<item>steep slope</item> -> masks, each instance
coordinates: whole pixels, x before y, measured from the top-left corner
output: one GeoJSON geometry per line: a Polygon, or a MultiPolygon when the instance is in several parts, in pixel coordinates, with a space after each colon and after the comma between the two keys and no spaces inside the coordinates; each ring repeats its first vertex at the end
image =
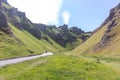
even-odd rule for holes
{"type": "Polygon", "coordinates": [[[30,55],[44,53],[42,52],[49,51],[53,52],[55,53],[63,51],[67,50],[66,49],[62,47],[53,40],[48,36],[46,36],[42,35],[42,33],[34,27],[32,22],[26,18],[25,13],[19,11],[15,8],[14,8],[7,3],[7,0],[6,1],[4,0],[0,0],[0,59],[7,58],[17,57],[30,55]],[[47,39],[44,39],[45,38],[47,39]]]}
{"type": "Polygon", "coordinates": [[[35,28],[37,28],[37,30],[38,30],[42,33],[44,34],[42,35],[47,35],[51,38],[56,42],[62,46],[68,49],[69,50],[73,49],[77,46],[83,42],[88,39],[88,38],[91,34],[91,32],[89,32],[89,34],[86,32],[85,32],[79,28],[75,27],[73,27],[69,28],[68,25],[65,24],[61,26],[57,27],[55,25],[51,25],[39,24],[34,24],[35,28]]]}
{"type": "Polygon", "coordinates": [[[17,57],[31,55],[36,54],[40,54],[44,52],[48,51],[56,53],[63,51],[65,51],[65,49],[63,48],[54,41],[48,37],[48,38],[51,43],[50,43],[47,41],[43,39],[40,40],[35,37],[28,32],[24,30],[22,31],[18,29],[13,25],[9,23],[9,25],[11,28],[12,32],[13,32],[15,37],[17,37],[17,39],[15,39],[2,32],[0,32],[0,59],[6,58],[17,57]]]}
{"type": "Polygon", "coordinates": [[[120,5],[119,3],[116,7],[110,10],[110,13],[108,17],[100,27],[96,29],[91,37],[84,43],[72,51],[72,53],[76,54],[80,54],[93,53],[99,55],[97,54],[101,55],[114,56],[120,56],[120,36],[119,38],[120,32],[120,5]]]}
{"type": "Polygon", "coordinates": [[[42,39],[49,40],[44,36],[48,36],[63,47],[67,48],[70,49],[72,49],[76,47],[77,45],[75,44],[74,47],[70,47],[69,45],[69,48],[67,47],[69,43],[70,46],[71,45],[74,44],[76,42],[82,43],[84,41],[90,36],[86,34],[87,33],[82,30],[76,27],[69,28],[68,25],[63,25],[59,27],[57,27],[54,25],[49,25],[41,24],[41,23],[39,24],[33,23],[27,18],[25,13],[20,11],[18,11],[18,9],[11,6],[7,3],[7,0],[6,1],[2,0],[4,1],[0,1],[2,2],[2,6],[1,6],[4,13],[7,18],[8,22],[12,23],[14,26],[21,30],[25,30],[27,31],[38,39],[42,39]]]}
{"type": "Polygon", "coordinates": [[[90,36],[91,32],[89,34],[80,29],[76,27],[69,28],[68,25],[63,25],[59,27],[57,27],[54,25],[49,25],[32,23],[26,16],[27,15],[23,12],[17,10],[19,9],[13,7],[7,3],[7,0],[0,0],[0,45],[0,58],[7,58],[23,56],[37,54],[42,53],[46,51],[49,51],[57,53],[62,52],[67,50],[71,50],[75,48],[77,46],[83,42],[90,36]]]}

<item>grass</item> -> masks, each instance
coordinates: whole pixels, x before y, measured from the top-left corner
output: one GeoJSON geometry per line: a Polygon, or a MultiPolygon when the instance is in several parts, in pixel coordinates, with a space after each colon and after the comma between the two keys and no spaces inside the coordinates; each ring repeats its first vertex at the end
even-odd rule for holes
{"type": "Polygon", "coordinates": [[[116,19],[117,26],[116,24],[107,35],[107,36],[111,36],[113,37],[110,37],[108,43],[107,41],[107,46],[104,46],[106,47],[99,49],[102,50],[98,52],[106,55],[110,57],[119,57],[120,55],[120,45],[119,47],[120,43],[120,36],[119,38],[120,32],[120,19],[118,19],[120,18],[116,19]],[[115,36],[113,36],[113,35],[114,35],[115,36]]]}
{"type": "Polygon", "coordinates": [[[78,46],[84,42],[80,39],[77,39],[77,41],[71,43],[67,43],[66,46],[66,48],[70,51],[76,48],[76,46],[78,46]]]}
{"type": "Polygon", "coordinates": [[[108,23],[105,25],[91,36],[90,38],[78,47],[71,52],[73,55],[77,55],[86,53],[87,55],[91,54],[89,55],[102,56],[115,58],[119,58],[120,56],[120,45],[119,47],[120,43],[120,36],[119,38],[120,32],[120,19],[115,17],[115,19],[114,17],[116,25],[111,28],[110,32],[105,33],[107,32],[105,31],[109,29],[106,29],[109,27],[107,26],[111,23],[108,23]],[[97,47],[96,49],[96,45],[100,44],[98,43],[101,42],[103,37],[107,37],[108,40],[104,41],[105,42],[101,44],[106,44],[105,46],[97,47]]]}
{"type": "Polygon", "coordinates": [[[92,61],[88,61],[80,57],[69,56],[61,55],[57,55],[55,56],[47,57],[33,60],[25,62],[18,64],[11,65],[4,67],[0,68],[0,78],[4,80],[120,80],[118,79],[120,76],[116,76],[117,72],[114,71],[109,67],[103,64],[97,63],[92,61]]]}
{"type": "Polygon", "coordinates": [[[73,55],[78,55],[84,53],[90,52],[95,46],[98,42],[100,42],[101,39],[104,34],[105,31],[107,27],[105,26],[103,27],[101,28],[103,29],[101,29],[94,34],[86,41],[82,44],[76,48],[71,52],[73,55]]]}
{"type": "Polygon", "coordinates": [[[22,41],[25,46],[26,47],[31,50],[34,50],[35,53],[47,51],[46,50],[52,51],[63,50],[65,49],[63,48],[59,45],[53,41],[49,38],[49,39],[53,44],[53,45],[46,41],[47,40],[41,39],[39,40],[26,31],[24,29],[23,31],[19,30],[15,27],[12,25],[11,26],[11,27],[13,31],[13,32],[16,36],[17,37],[22,41]],[[54,44],[55,46],[56,47],[53,46],[54,44]]]}
{"type": "Polygon", "coordinates": [[[10,26],[12,31],[17,38],[18,40],[15,39],[10,37],[7,35],[1,32],[0,33],[0,59],[10,58],[24,56],[32,55],[36,54],[40,54],[44,52],[46,52],[46,50],[51,52],[58,53],[66,50],[51,39],[48,36],[48,38],[50,42],[47,41],[43,39],[40,39],[40,40],[36,38],[26,31],[24,30],[20,30],[18,29],[13,25],[9,23],[9,27],[10,26]]]}
{"type": "Polygon", "coordinates": [[[49,38],[50,42],[52,42],[52,44],[43,39],[40,39],[40,40],[36,38],[26,31],[24,29],[23,31],[19,30],[15,27],[12,25],[11,26],[13,32],[16,36],[17,37],[20,39],[25,46],[26,47],[30,50],[34,50],[35,53],[40,53],[46,51],[46,50],[50,51],[54,52],[53,51],[55,52],[56,51],[62,50],[66,50],[63,48],[52,40],[52,39],[49,38]]]}
{"type": "Polygon", "coordinates": [[[114,62],[118,62],[119,63],[120,62],[120,58],[116,58],[112,57],[114,58],[110,57],[100,56],[93,56],[85,55],[81,55],[88,58],[92,58],[102,60],[109,62],[107,63],[114,62]]]}
{"type": "Polygon", "coordinates": [[[10,9],[13,7],[4,3],[1,4],[5,7],[5,8],[10,9]]]}
{"type": "Polygon", "coordinates": [[[0,32],[0,59],[9,58],[11,58],[11,55],[13,57],[17,57],[21,55],[22,56],[27,54],[28,53],[21,44],[20,44],[15,40],[2,32],[0,32]]]}
{"type": "MultiPolygon", "coordinates": [[[[115,76],[120,76],[120,71],[119,73],[120,67],[120,58],[113,58],[101,56],[90,56],[82,55],[81,57],[88,60],[95,61],[99,63],[101,63],[111,67],[112,69],[113,70],[119,74],[115,74],[117,75],[115,76]]],[[[119,80],[120,78],[120,77],[117,79],[119,80]]]]}

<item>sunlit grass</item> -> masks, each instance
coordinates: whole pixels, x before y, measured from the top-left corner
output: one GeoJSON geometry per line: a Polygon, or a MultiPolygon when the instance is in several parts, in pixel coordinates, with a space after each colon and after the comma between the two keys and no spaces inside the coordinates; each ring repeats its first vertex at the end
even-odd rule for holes
{"type": "Polygon", "coordinates": [[[18,29],[13,25],[9,23],[9,27],[10,26],[13,33],[16,37],[16,39],[12,37],[10,37],[2,32],[0,32],[0,59],[10,58],[24,56],[32,55],[36,54],[40,54],[44,52],[48,51],[56,53],[58,53],[66,50],[54,41],[48,37],[48,38],[50,42],[47,41],[43,39],[38,39],[36,38],[28,32],[24,30],[20,30],[18,29]]]}
{"type": "Polygon", "coordinates": [[[117,77],[116,74],[118,74],[111,69],[111,68],[106,66],[102,64],[91,61],[88,61],[84,59],[79,57],[67,56],[63,55],[63,56],[58,55],[60,56],[55,56],[43,58],[29,61],[14,65],[8,66],[1,68],[0,67],[1,74],[0,72],[0,77],[1,77],[6,80],[117,80],[118,75],[117,77]]]}
{"type": "Polygon", "coordinates": [[[94,34],[86,41],[78,47],[71,52],[74,56],[75,55],[89,52],[93,49],[98,42],[100,42],[101,38],[102,38],[107,27],[105,26],[102,28],[94,34]]]}

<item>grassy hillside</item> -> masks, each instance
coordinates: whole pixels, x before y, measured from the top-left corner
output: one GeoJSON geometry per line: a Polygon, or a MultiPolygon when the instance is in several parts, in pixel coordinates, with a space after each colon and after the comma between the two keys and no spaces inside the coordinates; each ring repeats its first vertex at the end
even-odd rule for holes
{"type": "Polygon", "coordinates": [[[84,42],[80,39],[75,40],[77,41],[71,43],[67,43],[65,48],[66,48],[70,51],[76,48],[76,46],[78,46],[84,42]]]}
{"type": "Polygon", "coordinates": [[[24,55],[28,54],[28,53],[21,44],[18,44],[18,42],[7,35],[2,32],[0,32],[0,59],[7,58],[20,56],[21,54],[21,56],[24,55]]]}
{"type": "MultiPolygon", "coordinates": [[[[110,32],[106,34],[106,38],[107,36],[108,40],[106,40],[106,45],[104,46],[97,47],[97,50],[96,48],[95,52],[101,54],[99,53],[104,54],[108,57],[120,57],[120,45],[119,47],[120,43],[120,19],[116,19],[116,23],[117,23],[111,30],[110,32]]],[[[102,45],[104,45],[103,43],[102,45]]],[[[105,42],[105,41],[104,40],[104,42],[105,42]]]]}
{"type": "Polygon", "coordinates": [[[51,39],[48,37],[48,38],[50,42],[47,41],[43,39],[40,39],[40,40],[36,38],[26,31],[22,30],[24,31],[18,29],[12,25],[10,25],[14,34],[15,34],[15,36],[19,38],[28,49],[33,50],[38,53],[39,52],[43,52],[47,50],[52,51],[56,51],[65,50],[65,49],[61,47],[61,46],[56,43],[51,39]]]}
{"type": "Polygon", "coordinates": [[[73,50],[72,53],[74,55],[84,54],[90,52],[95,46],[99,41],[100,43],[101,38],[103,37],[104,33],[106,30],[107,29],[105,25],[104,27],[103,27],[98,31],[94,34],[86,41],[78,47],[73,50]]]}
{"type": "Polygon", "coordinates": [[[16,28],[16,27],[9,23],[10,28],[11,26],[12,31],[17,38],[17,39],[12,38],[2,32],[0,32],[0,59],[7,58],[17,57],[31,55],[36,54],[40,54],[46,51],[48,51],[56,53],[61,52],[66,50],[51,39],[48,36],[49,42],[43,39],[40,39],[40,40],[36,38],[26,31],[24,30],[20,30],[16,28]]]}
{"type": "Polygon", "coordinates": [[[19,9],[13,7],[6,2],[8,1],[0,0],[0,7],[1,5],[0,12],[0,17],[2,22],[0,24],[0,28],[1,34],[0,39],[2,40],[0,43],[0,50],[1,54],[0,59],[7,58],[17,57],[31,55],[36,54],[40,54],[44,52],[48,51],[56,53],[60,53],[67,50],[71,50],[75,48],[77,46],[83,42],[90,36],[91,32],[89,32],[89,34],[85,32],[81,29],[76,27],[73,27],[69,28],[68,25],[65,24],[61,26],[57,27],[54,25],[49,25],[32,23],[26,16],[25,12],[22,12],[18,10],[19,9]],[[2,33],[3,32],[5,33],[2,33]]]}
{"type": "Polygon", "coordinates": [[[25,62],[18,64],[8,66],[0,68],[0,79],[3,80],[119,80],[120,75],[116,75],[119,74],[111,68],[106,65],[102,64],[92,61],[88,61],[80,57],[68,56],[62,55],[64,56],[58,55],[60,56],[54,56],[43,58],[38,59],[25,62]]]}
{"type": "Polygon", "coordinates": [[[78,47],[73,50],[72,53],[73,55],[77,55],[81,54],[85,55],[85,54],[89,55],[87,54],[93,55],[97,55],[95,56],[101,55],[101,56],[103,55],[107,57],[120,57],[120,45],[119,47],[120,43],[120,36],[119,38],[120,32],[120,27],[119,29],[120,25],[120,22],[118,22],[116,26],[113,28],[112,29],[109,33],[106,33],[107,29],[108,25],[107,27],[108,24],[104,25],[101,29],[96,32],[86,41],[78,47]],[[103,37],[106,36],[108,37],[108,41],[107,39],[106,42],[102,42],[104,41],[101,39],[105,38],[103,37]],[[101,44],[102,44],[102,46],[98,46],[101,44]]]}
{"type": "Polygon", "coordinates": [[[120,32],[120,16],[119,18],[120,14],[120,4],[117,5],[117,6],[110,10],[110,12],[109,16],[105,20],[101,26],[101,27],[96,30],[98,31],[94,31],[96,32],[84,43],[72,51],[72,53],[73,55],[86,54],[88,53],[94,55],[98,56],[99,55],[103,56],[103,55],[107,57],[120,57],[120,36],[119,38],[120,32]]]}

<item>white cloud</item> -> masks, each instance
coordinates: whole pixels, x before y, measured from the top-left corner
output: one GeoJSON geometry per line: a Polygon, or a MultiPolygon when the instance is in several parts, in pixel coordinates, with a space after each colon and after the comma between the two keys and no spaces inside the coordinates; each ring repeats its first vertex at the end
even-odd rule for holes
{"type": "Polygon", "coordinates": [[[64,22],[66,24],[70,23],[69,22],[70,16],[71,16],[69,12],[67,11],[65,11],[62,13],[64,22]]]}
{"type": "Polygon", "coordinates": [[[39,23],[50,24],[48,23],[53,24],[58,24],[59,22],[58,18],[60,9],[61,8],[62,0],[8,0],[8,2],[12,5],[16,7],[21,11],[24,11],[29,19],[34,22],[37,23],[39,23]]]}

